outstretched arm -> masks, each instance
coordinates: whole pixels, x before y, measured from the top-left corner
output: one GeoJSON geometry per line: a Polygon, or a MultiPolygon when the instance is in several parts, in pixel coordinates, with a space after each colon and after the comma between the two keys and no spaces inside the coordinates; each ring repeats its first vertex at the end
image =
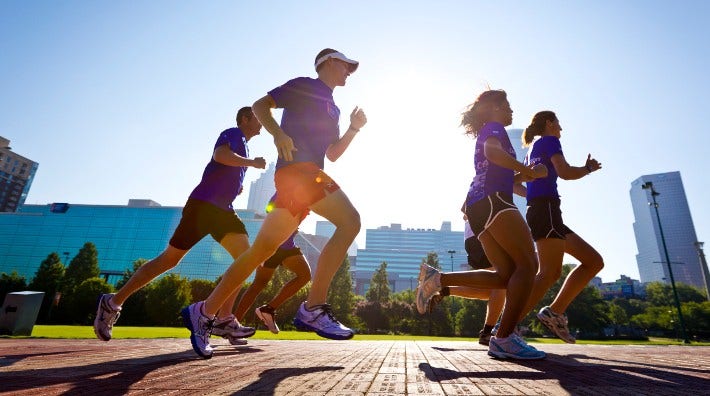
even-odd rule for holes
{"type": "Polygon", "coordinates": [[[589,154],[584,166],[579,167],[575,167],[568,164],[563,154],[561,153],[556,153],[550,159],[559,177],[565,180],[574,180],[579,179],[597,170],[601,169],[601,164],[589,154]]]}
{"type": "Polygon", "coordinates": [[[362,109],[356,106],[350,116],[350,125],[344,134],[339,139],[339,140],[329,146],[326,151],[326,157],[332,162],[336,162],[349,146],[355,136],[366,123],[367,121],[366,115],[362,109]]]}

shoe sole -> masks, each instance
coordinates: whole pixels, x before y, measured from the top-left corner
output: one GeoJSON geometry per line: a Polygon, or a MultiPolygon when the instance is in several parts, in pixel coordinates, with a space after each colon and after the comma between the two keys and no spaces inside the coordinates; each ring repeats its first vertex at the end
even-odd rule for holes
{"type": "Polygon", "coordinates": [[[191,343],[194,351],[201,357],[205,359],[210,359],[212,356],[212,354],[204,354],[196,344],[196,339],[194,333],[195,332],[190,318],[189,307],[186,307],[181,310],[181,314],[183,321],[185,327],[189,329],[191,333],[190,338],[191,343]]]}
{"type": "Polygon", "coordinates": [[[349,335],[338,335],[334,334],[326,333],[320,330],[309,325],[297,318],[294,318],[293,323],[296,328],[301,331],[310,331],[314,332],[321,337],[336,340],[348,340],[354,337],[354,333],[351,332],[349,335]]]}
{"type": "Polygon", "coordinates": [[[103,295],[100,295],[97,300],[97,311],[96,316],[94,322],[94,332],[98,339],[102,340],[103,341],[107,341],[111,340],[111,335],[107,338],[103,335],[97,330],[99,318],[99,314],[101,310],[102,299],[103,295]]]}
{"type": "Polygon", "coordinates": [[[546,315],[543,315],[538,313],[536,316],[541,323],[558,338],[569,344],[574,344],[576,343],[576,339],[565,339],[567,338],[561,336],[557,333],[556,328],[556,327],[552,322],[548,322],[548,320],[553,320],[548,318],[546,315]]]}
{"type": "Polygon", "coordinates": [[[258,308],[255,313],[256,313],[257,317],[261,320],[271,333],[276,334],[280,333],[279,332],[279,328],[275,326],[275,322],[273,328],[269,325],[265,319],[265,315],[261,313],[261,312],[258,308]]]}
{"type": "Polygon", "coordinates": [[[247,345],[248,343],[247,339],[228,337],[230,336],[224,336],[223,338],[227,339],[232,346],[240,346],[247,345]]]}
{"type": "Polygon", "coordinates": [[[504,352],[498,351],[492,351],[488,350],[488,355],[494,358],[499,359],[503,359],[526,360],[541,360],[546,358],[546,355],[531,357],[524,357],[504,352]]]}

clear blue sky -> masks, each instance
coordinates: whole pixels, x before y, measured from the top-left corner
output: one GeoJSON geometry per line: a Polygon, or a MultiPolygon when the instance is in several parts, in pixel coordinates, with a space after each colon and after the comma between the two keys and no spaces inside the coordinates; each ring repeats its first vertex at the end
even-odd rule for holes
{"type": "MultiPolygon", "coordinates": [[[[680,171],[699,240],[710,242],[710,207],[707,203],[707,96],[710,91],[710,2],[702,1],[371,1],[345,2],[325,1],[227,2],[209,1],[94,2],[84,1],[45,2],[5,1],[0,3],[0,135],[10,139],[14,151],[41,163],[26,203],[126,204],[129,198],[150,198],[164,205],[182,205],[201,176],[218,132],[233,125],[236,109],[253,101],[294,76],[314,76],[313,57],[324,47],[336,48],[362,63],[358,71],[334,93],[346,128],[351,109],[357,104],[366,110],[369,122],[340,161],[325,165],[361,212],[364,228],[357,241],[364,246],[364,229],[397,223],[414,228],[439,228],[443,220],[453,221],[454,229],[464,229],[459,209],[472,176],[473,143],[458,126],[462,109],[487,87],[506,89],[515,112],[513,127],[525,128],[535,111],[550,109],[557,113],[563,127],[562,145],[569,163],[580,165],[589,153],[602,162],[605,169],[579,181],[560,182],[565,222],[602,252],[607,264],[600,276],[608,282],[623,274],[638,278],[629,182],[644,174],[680,171]]],[[[251,153],[275,161],[276,153],[266,132],[251,141],[251,153]]],[[[313,232],[314,217],[304,223],[304,231],[313,232]]],[[[246,193],[236,201],[236,207],[246,207],[246,193]]],[[[261,172],[249,170],[246,186],[261,172]]]]}

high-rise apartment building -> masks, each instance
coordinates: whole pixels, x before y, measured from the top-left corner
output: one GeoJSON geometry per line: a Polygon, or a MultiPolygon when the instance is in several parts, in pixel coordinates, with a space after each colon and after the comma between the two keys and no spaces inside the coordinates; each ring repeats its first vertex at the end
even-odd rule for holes
{"type": "Polygon", "coordinates": [[[642,176],[631,183],[630,196],[635,220],[633,226],[638,252],[636,256],[641,282],[660,281],[670,283],[670,277],[659,226],[659,221],[654,207],[651,189],[641,187],[650,181],[655,191],[660,194],[655,197],[658,204],[658,212],[673,275],[675,281],[687,284],[704,289],[703,275],[695,246],[697,239],[690,211],[684,190],[680,173],[676,171],[642,176]]]}
{"type": "Polygon", "coordinates": [[[373,274],[383,262],[387,262],[387,272],[392,291],[397,292],[416,287],[420,264],[427,256],[429,252],[437,253],[440,265],[445,271],[466,269],[468,268],[464,244],[464,231],[452,231],[450,221],[442,222],[441,230],[429,229],[403,229],[400,223],[366,230],[366,248],[357,250],[356,264],[350,268],[354,272],[355,293],[363,295],[367,292],[373,274]]]}
{"type": "Polygon", "coordinates": [[[10,140],[0,136],[0,212],[15,212],[25,201],[39,164],[11,151],[10,140]]]}
{"type": "Polygon", "coordinates": [[[257,180],[253,181],[250,185],[247,209],[255,212],[259,214],[265,214],[265,209],[270,199],[276,191],[274,181],[275,167],[275,163],[270,163],[265,171],[257,180]]]}
{"type": "MultiPolygon", "coordinates": [[[[523,163],[528,151],[528,147],[523,147],[522,143],[522,139],[523,129],[507,129],[508,134],[512,145],[516,152],[516,159],[523,163]]],[[[513,194],[513,199],[514,203],[518,208],[523,215],[525,216],[527,204],[526,198],[515,194],[513,194]]]]}

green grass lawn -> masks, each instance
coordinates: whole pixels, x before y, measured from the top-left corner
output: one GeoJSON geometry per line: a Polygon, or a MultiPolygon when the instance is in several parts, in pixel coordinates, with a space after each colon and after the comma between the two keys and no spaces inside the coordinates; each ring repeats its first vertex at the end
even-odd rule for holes
{"type": "MultiPolygon", "coordinates": [[[[183,327],[142,327],[116,326],[113,332],[113,339],[148,338],[187,338],[190,333],[183,327]]],[[[61,326],[35,325],[31,337],[36,338],[81,339],[91,339],[95,338],[92,326],[61,326]]],[[[357,334],[353,340],[400,340],[404,341],[419,340],[460,341],[477,341],[477,338],[457,337],[441,337],[398,335],[375,335],[357,334]]],[[[302,340],[323,340],[313,332],[282,331],[276,335],[264,330],[258,330],[252,339],[302,340]]],[[[658,338],[652,338],[647,341],[619,340],[598,341],[594,340],[579,340],[577,344],[624,345],[682,345],[680,341],[672,339],[658,338]]],[[[555,338],[529,338],[528,341],[535,343],[553,344],[564,342],[555,338]]],[[[710,345],[708,342],[695,342],[690,345],[710,345]]]]}

